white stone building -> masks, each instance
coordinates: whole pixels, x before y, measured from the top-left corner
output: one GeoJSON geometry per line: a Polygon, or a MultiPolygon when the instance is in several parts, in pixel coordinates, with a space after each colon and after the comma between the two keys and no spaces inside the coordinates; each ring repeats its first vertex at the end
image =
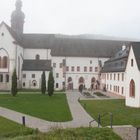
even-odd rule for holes
{"type": "Polygon", "coordinates": [[[68,89],[72,90],[73,89],[79,89],[80,86],[87,88],[87,89],[92,88],[99,88],[100,84],[100,71],[101,67],[104,63],[104,62],[110,58],[112,54],[119,50],[123,43],[124,42],[118,41],[96,40],[92,40],[76,38],[71,38],[63,37],[53,34],[27,34],[23,33],[25,15],[21,10],[22,6],[22,2],[19,0],[17,0],[16,5],[16,10],[12,13],[11,20],[11,28],[6,23],[2,22],[0,26],[0,90],[11,90],[11,77],[15,68],[17,72],[18,82],[18,88],[36,89],[40,88],[41,84],[41,75],[44,70],[46,73],[46,80],[48,80],[48,73],[52,70],[54,75],[55,81],[55,89],[57,90],[68,89]]]}
{"type": "Polygon", "coordinates": [[[11,28],[6,23],[2,22],[0,25],[0,90],[11,90],[11,79],[14,69],[16,69],[18,80],[18,88],[35,89],[39,89],[41,86],[41,75],[44,70],[46,74],[46,80],[48,80],[49,71],[53,71],[54,78],[55,82],[55,90],[59,90],[66,89],[68,90],[79,89],[80,87],[88,89],[96,89],[100,88],[119,95],[126,97],[126,105],[136,107],[140,107],[140,89],[139,85],[140,81],[140,60],[139,56],[140,48],[139,50],[140,43],[130,43],[122,41],[104,40],[82,39],[79,38],[65,37],[53,34],[27,34],[23,33],[25,14],[21,11],[22,5],[21,0],[17,0],[16,5],[16,10],[12,13],[11,20],[11,28]]]}

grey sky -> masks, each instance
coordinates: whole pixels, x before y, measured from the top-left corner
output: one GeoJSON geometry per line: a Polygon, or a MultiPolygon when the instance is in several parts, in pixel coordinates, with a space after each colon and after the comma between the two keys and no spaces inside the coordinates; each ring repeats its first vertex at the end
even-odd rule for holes
{"type": "MultiPolygon", "coordinates": [[[[25,20],[24,32],[33,33],[52,33],[73,34],[100,34],[117,36],[133,38],[140,38],[140,0],[23,0],[23,11],[26,17],[25,20]]],[[[0,22],[3,21],[10,25],[10,19],[11,13],[15,8],[15,0],[0,0],[0,22]]]]}

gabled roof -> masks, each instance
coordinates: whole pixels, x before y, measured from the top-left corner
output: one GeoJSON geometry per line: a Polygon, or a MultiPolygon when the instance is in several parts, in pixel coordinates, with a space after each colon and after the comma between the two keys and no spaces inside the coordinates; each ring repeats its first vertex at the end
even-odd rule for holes
{"type": "Polygon", "coordinates": [[[134,42],[136,43],[131,43],[134,53],[138,67],[139,71],[140,69],[140,42],[134,42]]]}
{"type": "Polygon", "coordinates": [[[51,60],[25,60],[24,59],[23,64],[22,70],[25,71],[51,71],[51,60]]]}
{"type": "Polygon", "coordinates": [[[127,46],[128,47],[124,50],[121,50],[115,54],[115,56],[110,59],[104,63],[104,64],[103,68],[101,72],[103,73],[114,72],[124,72],[126,68],[127,61],[129,52],[129,48],[131,47],[127,46]]]}
{"type": "Polygon", "coordinates": [[[128,44],[128,42],[123,41],[103,40],[85,39],[76,38],[72,38],[58,37],[57,35],[53,34],[18,34],[14,31],[5,23],[4,23],[8,30],[19,45],[25,48],[38,49],[51,49],[51,54],[52,56],[75,57],[110,57],[120,50],[123,44],[128,44]]]}
{"type": "Polygon", "coordinates": [[[5,22],[2,22],[0,25],[0,26],[5,25],[5,26],[15,40],[17,44],[21,45],[22,43],[21,35],[19,35],[13,30],[12,29],[12,28],[8,26],[5,22]]]}

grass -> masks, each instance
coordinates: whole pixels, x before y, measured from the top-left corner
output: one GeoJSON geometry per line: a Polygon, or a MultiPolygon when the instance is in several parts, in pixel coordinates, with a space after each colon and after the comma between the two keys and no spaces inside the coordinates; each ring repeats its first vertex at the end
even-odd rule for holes
{"type": "MultiPolygon", "coordinates": [[[[125,104],[125,100],[121,100],[123,99],[119,100],[102,100],[86,101],[80,101],[80,102],[84,107],[86,104],[86,110],[94,119],[98,120],[98,114],[102,114],[101,115],[108,112],[112,112],[113,114],[113,125],[129,125],[140,126],[140,108],[134,108],[126,107],[125,104]]],[[[110,116],[108,115],[101,118],[101,125],[106,126],[110,125],[110,116]]]]}
{"type": "Polygon", "coordinates": [[[25,127],[12,121],[6,119],[2,117],[0,117],[0,139],[3,139],[9,137],[7,138],[11,137],[10,138],[17,136],[23,136],[31,134],[33,134],[33,130],[25,127]]]}
{"type": "Polygon", "coordinates": [[[67,129],[63,130],[61,129],[55,130],[51,132],[44,134],[41,133],[30,136],[23,137],[11,139],[12,140],[26,140],[24,139],[29,140],[122,140],[119,136],[114,133],[113,132],[111,129],[105,128],[77,128],[75,129],[67,129]]]}
{"type": "Polygon", "coordinates": [[[33,116],[46,120],[50,121],[63,122],[72,120],[72,118],[67,101],[66,96],[65,94],[55,94],[51,97],[50,97],[47,95],[36,94],[32,94],[28,93],[29,94],[19,94],[15,97],[13,97],[9,94],[6,94],[0,95],[0,106],[10,109],[33,116]]]}

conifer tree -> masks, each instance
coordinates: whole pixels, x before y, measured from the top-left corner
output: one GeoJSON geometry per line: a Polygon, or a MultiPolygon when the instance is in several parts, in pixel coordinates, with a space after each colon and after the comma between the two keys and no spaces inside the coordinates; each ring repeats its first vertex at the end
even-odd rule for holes
{"type": "Polygon", "coordinates": [[[17,88],[17,80],[16,69],[15,69],[12,76],[12,83],[11,94],[14,96],[16,96],[18,91],[17,88]]]}
{"type": "Polygon", "coordinates": [[[51,96],[53,95],[54,91],[54,80],[53,73],[54,72],[50,71],[48,81],[48,95],[51,96]]]}
{"type": "Polygon", "coordinates": [[[41,90],[42,94],[45,94],[46,92],[46,78],[44,70],[41,77],[41,90]]]}

